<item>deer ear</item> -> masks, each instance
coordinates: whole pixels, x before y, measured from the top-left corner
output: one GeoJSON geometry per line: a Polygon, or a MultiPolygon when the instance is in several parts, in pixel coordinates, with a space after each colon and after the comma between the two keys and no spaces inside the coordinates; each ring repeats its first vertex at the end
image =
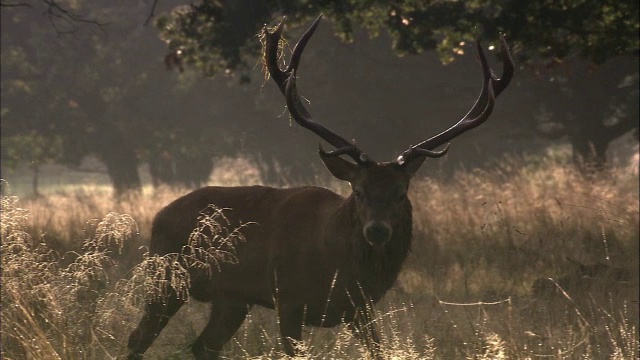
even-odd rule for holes
{"type": "Polygon", "coordinates": [[[359,165],[344,159],[338,156],[330,156],[324,155],[321,151],[320,155],[322,160],[327,168],[332,174],[335,177],[341,180],[351,182],[354,180],[359,169],[359,165]]]}
{"type": "Polygon", "coordinates": [[[408,177],[413,177],[418,170],[422,165],[424,162],[426,158],[425,156],[416,156],[403,163],[402,162],[401,168],[410,176],[408,177]]]}

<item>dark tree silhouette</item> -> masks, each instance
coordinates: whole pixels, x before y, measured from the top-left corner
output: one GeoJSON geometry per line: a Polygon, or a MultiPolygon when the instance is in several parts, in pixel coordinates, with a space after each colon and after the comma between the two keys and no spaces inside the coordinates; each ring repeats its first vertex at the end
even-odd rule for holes
{"type": "MultiPolygon", "coordinates": [[[[571,111],[554,113],[555,130],[544,133],[550,137],[567,137],[573,146],[576,161],[593,168],[602,168],[609,143],[623,134],[638,127],[637,113],[626,104],[637,103],[637,94],[629,96],[632,86],[618,91],[621,79],[610,79],[596,91],[599,95],[597,109],[578,105],[587,99],[585,83],[592,83],[599,80],[597,67],[622,56],[630,56],[635,64],[626,75],[635,75],[637,89],[637,69],[639,41],[638,1],[604,1],[574,0],[559,2],[551,0],[522,1],[444,2],[427,3],[415,0],[405,0],[392,2],[355,0],[314,2],[248,0],[242,1],[205,1],[187,7],[181,6],[157,19],[156,23],[173,56],[179,53],[180,66],[197,67],[209,76],[246,66],[259,50],[254,36],[263,25],[286,16],[294,27],[322,12],[333,21],[336,33],[346,40],[351,40],[356,28],[364,28],[373,36],[384,30],[391,36],[393,49],[399,54],[413,54],[436,49],[444,63],[452,62],[465,51],[463,45],[477,38],[495,39],[496,33],[505,32],[516,54],[516,61],[535,75],[540,75],[539,69],[547,69],[563,63],[573,64],[576,59],[593,67],[593,74],[577,71],[560,82],[555,78],[549,91],[556,93],[556,102],[576,104],[571,111]],[[611,108],[622,109],[625,114],[612,112],[611,108]]],[[[550,81],[551,77],[543,77],[542,81],[550,81]]]]}

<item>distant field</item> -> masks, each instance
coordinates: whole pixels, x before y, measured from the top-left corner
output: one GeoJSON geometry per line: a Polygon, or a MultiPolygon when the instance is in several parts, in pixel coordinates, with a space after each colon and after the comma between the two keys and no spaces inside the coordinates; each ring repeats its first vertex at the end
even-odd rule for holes
{"type": "MultiPolygon", "coordinates": [[[[55,165],[51,164],[42,166],[38,179],[40,192],[47,194],[73,191],[79,188],[85,187],[89,187],[95,190],[104,188],[103,191],[110,191],[110,186],[109,179],[106,172],[94,171],[79,171],[73,170],[61,165],[55,165]]],[[[27,167],[23,167],[16,170],[2,170],[2,178],[8,182],[11,194],[22,197],[30,197],[33,193],[33,171],[27,167]]]]}
{"type": "MultiPolygon", "coordinates": [[[[605,176],[588,180],[554,157],[503,160],[491,170],[459,172],[452,180],[420,179],[413,183],[410,195],[414,206],[414,248],[397,284],[378,305],[378,321],[384,333],[384,350],[390,359],[638,359],[639,178],[637,166],[620,166],[605,176]]],[[[76,173],[51,167],[40,182],[45,198],[30,199],[30,173],[18,173],[8,176],[10,189],[2,196],[2,359],[113,359],[125,354],[128,334],[138,322],[149,284],[144,282],[145,268],[138,267],[149,239],[150,222],[155,212],[187,190],[146,188],[143,194],[117,203],[110,195],[106,174],[76,173]]],[[[270,311],[254,310],[225,352],[229,359],[267,359],[281,357],[275,315],[270,311]]],[[[189,347],[206,321],[206,306],[191,300],[171,322],[144,359],[190,359],[189,347]]],[[[305,344],[309,359],[359,359],[367,354],[342,326],[330,330],[306,329],[305,344]]],[[[211,177],[210,183],[236,185],[259,182],[256,169],[250,162],[226,159],[211,177]]],[[[347,191],[346,185],[337,182],[328,184],[337,191],[347,191]]]]}
{"type": "MultiPolygon", "coordinates": [[[[89,158],[77,169],[70,168],[62,165],[48,164],[41,166],[38,178],[38,188],[40,193],[49,195],[74,193],[86,191],[103,195],[110,194],[112,190],[110,181],[105,167],[95,159],[89,158]]],[[[242,184],[255,184],[260,182],[260,177],[257,168],[246,159],[223,157],[216,160],[216,167],[211,174],[210,183],[214,184],[232,186],[242,184]]],[[[3,185],[3,191],[8,191],[13,195],[23,198],[33,196],[33,171],[28,167],[22,167],[18,169],[2,169],[2,177],[8,184],[3,185]]],[[[152,181],[147,166],[140,166],[139,174],[144,185],[144,194],[150,194],[154,191],[151,185],[152,181]]]]}

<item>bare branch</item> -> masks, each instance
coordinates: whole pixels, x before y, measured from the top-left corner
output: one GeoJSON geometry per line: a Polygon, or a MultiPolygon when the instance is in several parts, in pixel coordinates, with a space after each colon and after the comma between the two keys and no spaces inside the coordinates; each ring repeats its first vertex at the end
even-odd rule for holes
{"type": "Polygon", "coordinates": [[[1,1],[0,2],[0,7],[6,7],[10,8],[13,7],[26,7],[31,8],[33,7],[29,4],[23,3],[8,3],[1,1]]]}
{"type": "Polygon", "coordinates": [[[155,15],[155,11],[158,1],[159,0],[154,0],[149,15],[144,23],[145,26],[148,25],[148,24],[155,15]]]}
{"type": "Polygon", "coordinates": [[[40,0],[48,6],[47,13],[58,18],[70,20],[76,22],[83,23],[87,23],[96,25],[101,26],[107,25],[107,23],[101,23],[94,19],[86,18],[83,16],[77,14],[73,11],[64,7],[58,3],[54,0],[40,0]]]}
{"type": "MultiPolygon", "coordinates": [[[[72,9],[60,4],[58,0],[37,0],[46,7],[43,15],[47,16],[52,26],[58,34],[64,34],[76,32],[76,23],[82,23],[96,25],[98,28],[109,24],[101,22],[96,19],[84,16],[77,13],[72,9]],[[71,27],[71,30],[61,30],[60,25],[55,23],[56,20],[61,20],[71,27]]],[[[25,2],[12,2],[0,1],[0,7],[11,8],[24,7],[34,9],[33,5],[25,2]]]]}

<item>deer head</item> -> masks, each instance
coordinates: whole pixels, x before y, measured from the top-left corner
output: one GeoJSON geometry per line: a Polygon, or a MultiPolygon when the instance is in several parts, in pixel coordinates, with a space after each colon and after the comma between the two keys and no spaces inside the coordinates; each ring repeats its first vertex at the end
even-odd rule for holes
{"type": "Polygon", "coordinates": [[[294,48],[288,67],[283,71],[278,64],[278,45],[284,25],[284,20],[271,33],[265,29],[266,39],[266,65],[269,73],[285,97],[288,109],[295,122],[314,133],[336,149],[329,151],[319,149],[321,159],[335,178],[350,182],[352,189],[351,198],[362,226],[363,235],[368,243],[375,247],[383,247],[392,236],[394,227],[392,214],[402,213],[406,208],[410,213],[411,207],[407,195],[410,180],[423,163],[427,157],[437,158],[446,154],[449,148],[448,142],[458,136],[484,123],[489,117],[494,107],[495,99],[508,85],[513,75],[514,65],[504,36],[500,37],[503,66],[503,75],[499,78],[491,71],[479,40],[477,46],[480,62],[483,72],[483,83],[481,92],[472,108],[462,119],[445,131],[405,150],[392,162],[376,162],[358,148],[355,143],[348,141],[319,123],[315,122],[302,103],[296,87],[296,76],[302,53],[309,40],[318,26],[322,14],[314,22],[301,38],[294,48]],[[340,156],[348,156],[352,161],[348,161],[340,156]],[[444,145],[442,151],[436,149],[444,145]]]}

